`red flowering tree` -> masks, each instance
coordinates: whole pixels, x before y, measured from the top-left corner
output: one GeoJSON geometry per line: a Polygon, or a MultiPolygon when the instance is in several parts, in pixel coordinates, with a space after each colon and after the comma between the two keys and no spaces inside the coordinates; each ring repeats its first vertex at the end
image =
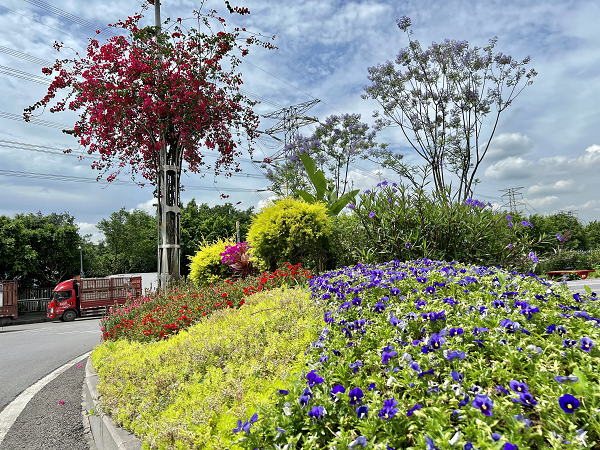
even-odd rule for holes
{"type": "MultiPolygon", "coordinates": [[[[269,42],[253,35],[247,38],[239,37],[245,29],[226,32],[224,20],[213,9],[207,15],[195,10],[194,15],[204,23],[207,33],[192,29],[184,33],[180,28],[181,20],[164,22],[164,28],[137,26],[144,15],[140,13],[110,26],[124,29],[126,36],[112,37],[103,45],[91,38],[85,57],[76,53],[75,59],[57,60],[53,66],[42,70],[44,74],[54,77],[45,98],[25,110],[24,119],[29,120],[36,109],[49,107],[52,113],[67,110],[80,111],[80,118],[71,130],[62,130],[75,136],[88,154],[96,156],[91,166],[99,171],[98,180],[104,175],[109,183],[125,170],[134,179],[139,175],[156,187],[155,195],[159,200],[159,236],[159,272],[167,275],[162,282],[179,278],[180,208],[180,178],[183,162],[192,173],[210,171],[227,176],[240,170],[236,157],[240,155],[240,135],[246,135],[250,150],[259,121],[252,109],[254,103],[238,92],[243,79],[236,69],[253,44],[275,49],[269,42]],[[219,154],[213,165],[205,164],[201,147],[219,154]],[[219,26],[222,30],[214,33],[210,24],[219,26]]],[[[229,13],[248,14],[247,8],[233,8],[226,2],[229,13]]],[[[54,43],[58,51],[63,49],[63,43],[54,43]]]]}

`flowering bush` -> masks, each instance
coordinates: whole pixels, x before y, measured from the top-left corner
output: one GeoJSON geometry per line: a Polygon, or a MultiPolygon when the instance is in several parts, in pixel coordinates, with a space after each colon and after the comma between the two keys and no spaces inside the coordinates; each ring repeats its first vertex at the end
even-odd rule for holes
{"type": "Polygon", "coordinates": [[[250,274],[253,270],[253,265],[250,259],[251,257],[249,250],[251,246],[248,242],[242,242],[234,245],[226,245],[224,252],[219,254],[222,258],[222,263],[227,265],[230,269],[234,270],[236,276],[244,277],[250,274]]]}
{"type": "Polygon", "coordinates": [[[312,277],[309,271],[302,269],[301,264],[293,265],[287,264],[274,272],[237,280],[227,280],[199,289],[193,284],[173,285],[167,292],[152,295],[121,306],[115,304],[101,322],[104,340],[117,340],[123,338],[143,342],[164,339],[189,327],[217,310],[238,307],[244,304],[246,298],[253,294],[283,286],[304,283],[312,277]]]}
{"type": "Polygon", "coordinates": [[[327,273],[310,281],[313,300],[325,305],[324,329],[307,350],[310,362],[294,382],[274,391],[271,403],[238,418],[245,427],[232,429],[241,448],[314,449],[450,449],[531,449],[596,446],[600,443],[600,338],[598,296],[586,287],[586,293],[572,293],[566,285],[549,282],[534,275],[425,259],[406,264],[396,261],[380,265],[359,265],[327,273]]]}
{"type": "Polygon", "coordinates": [[[384,262],[392,259],[409,260],[417,258],[468,261],[474,264],[499,265],[522,271],[532,270],[532,259],[527,256],[532,244],[524,231],[533,225],[525,220],[518,224],[513,224],[512,217],[493,212],[488,204],[470,198],[463,203],[451,202],[449,190],[439,193],[428,194],[423,189],[411,189],[395,183],[390,184],[384,181],[377,186],[378,190],[362,192],[358,205],[349,205],[350,209],[359,217],[367,235],[364,262],[384,262]]]}
{"type": "Polygon", "coordinates": [[[231,270],[223,263],[221,254],[226,250],[228,244],[233,244],[233,238],[227,239],[220,238],[211,243],[204,241],[200,246],[196,254],[190,258],[190,273],[189,278],[196,283],[196,285],[202,287],[229,278],[231,274],[231,270]]]}

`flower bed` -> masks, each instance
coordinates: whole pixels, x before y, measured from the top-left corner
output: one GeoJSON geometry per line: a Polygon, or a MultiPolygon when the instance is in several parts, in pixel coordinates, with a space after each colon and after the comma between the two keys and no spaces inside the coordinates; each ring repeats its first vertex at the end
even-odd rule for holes
{"type": "Polygon", "coordinates": [[[307,282],[312,276],[309,271],[302,269],[300,264],[295,265],[288,264],[272,273],[264,273],[259,276],[233,280],[226,280],[200,289],[191,284],[183,284],[172,288],[166,293],[157,294],[139,299],[134,299],[132,303],[111,307],[107,316],[102,319],[103,340],[117,340],[123,338],[144,342],[163,339],[191,326],[216,310],[240,307],[247,297],[255,293],[283,286],[307,282]]]}
{"type": "Polygon", "coordinates": [[[528,449],[597,447],[600,439],[600,372],[600,313],[595,292],[573,294],[566,285],[548,282],[532,274],[506,273],[497,269],[425,260],[406,264],[396,261],[377,266],[360,266],[340,269],[311,280],[313,300],[327,303],[324,329],[308,351],[309,365],[295,382],[273,391],[272,402],[241,418],[232,432],[239,437],[238,445],[243,448],[312,449],[447,449],[528,449]]]}

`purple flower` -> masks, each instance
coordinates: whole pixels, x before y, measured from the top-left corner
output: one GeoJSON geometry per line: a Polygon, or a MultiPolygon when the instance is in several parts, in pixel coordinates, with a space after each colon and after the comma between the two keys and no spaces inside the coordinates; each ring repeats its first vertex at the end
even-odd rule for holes
{"type": "Polygon", "coordinates": [[[444,338],[440,337],[437,333],[433,333],[431,337],[429,342],[429,346],[436,350],[440,348],[446,342],[444,338]]]}
{"type": "Polygon", "coordinates": [[[407,411],[406,416],[409,417],[413,415],[414,411],[419,410],[422,408],[422,404],[415,404],[414,406],[407,411]]]}
{"type": "Polygon", "coordinates": [[[454,337],[456,335],[462,335],[464,331],[463,330],[463,329],[459,327],[460,328],[451,328],[449,331],[449,335],[450,337],[454,337]]]}
{"type": "Polygon", "coordinates": [[[506,220],[510,222],[512,220],[512,216],[508,215],[510,216],[506,216],[506,220]]]}
{"type": "Polygon", "coordinates": [[[308,383],[311,388],[316,384],[319,384],[324,382],[323,378],[318,375],[314,369],[313,371],[309,372],[306,376],[308,383]]]}
{"type": "Polygon", "coordinates": [[[461,383],[463,382],[463,376],[461,373],[457,373],[457,372],[453,370],[451,373],[451,377],[452,377],[454,381],[461,383]]]}
{"type": "Polygon", "coordinates": [[[393,357],[397,355],[397,353],[396,351],[386,352],[388,351],[383,351],[382,356],[382,364],[387,365],[389,362],[391,357],[393,357]]]}
{"type": "Polygon", "coordinates": [[[367,419],[368,417],[368,413],[369,409],[368,406],[364,405],[363,405],[356,408],[356,412],[359,419],[363,419],[363,418],[367,419]]]}
{"type": "Polygon", "coordinates": [[[282,395],[283,396],[285,396],[289,394],[289,390],[279,389],[278,388],[278,393],[282,395]]]}
{"type": "Polygon", "coordinates": [[[512,398],[512,401],[521,403],[526,406],[532,407],[537,405],[538,403],[534,398],[529,392],[527,392],[519,394],[519,398],[512,398]]]}
{"type": "Polygon", "coordinates": [[[529,256],[531,259],[533,263],[537,263],[538,261],[538,260],[534,252],[530,252],[529,255],[529,256]]]}
{"type": "Polygon", "coordinates": [[[554,331],[556,331],[556,325],[554,324],[552,324],[546,327],[546,333],[549,334],[553,334],[554,331]]]}
{"type": "Polygon", "coordinates": [[[336,394],[339,393],[345,393],[346,390],[345,389],[342,385],[336,385],[330,392],[331,400],[332,398],[333,402],[337,402],[340,400],[339,399],[336,394]]]}
{"type": "Polygon", "coordinates": [[[484,415],[488,416],[492,416],[493,402],[487,395],[476,395],[472,403],[472,406],[479,409],[484,415]]]}
{"type": "Polygon", "coordinates": [[[368,216],[370,217],[368,218],[373,218],[375,216],[375,212],[371,211],[368,216]]]}
{"type": "Polygon", "coordinates": [[[557,376],[553,379],[559,383],[564,383],[568,381],[572,383],[576,382],[580,379],[576,376],[574,375],[570,375],[568,376],[557,376]]]}
{"type": "Polygon", "coordinates": [[[563,411],[568,414],[572,414],[580,405],[580,403],[573,395],[569,394],[565,394],[559,398],[559,404],[563,411]]]}
{"type": "Polygon", "coordinates": [[[359,388],[354,388],[356,389],[352,389],[349,393],[350,404],[352,405],[356,405],[360,403],[363,396],[363,391],[359,388]]]}
{"type": "Polygon", "coordinates": [[[446,352],[444,356],[449,361],[451,361],[455,359],[463,360],[465,357],[465,353],[461,351],[452,350],[447,352],[446,352]]]}
{"type": "Polygon", "coordinates": [[[367,439],[363,436],[358,436],[355,440],[351,442],[348,445],[349,450],[353,450],[358,447],[360,446],[364,448],[366,448],[368,444],[367,439]]]}
{"type": "Polygon", "coordinates": [[[360,306],[361,304],[361,299],[358,297],[357,297],[352,300],[352,304],[356,306],[360,306]]]}
{"type": "Polygon", "coordinates": [[[397,405],[397,401],[393,398],[384,401],[384,405],[383,407],[379,412],[379,417],[383,419],[390,419],[396,415],[398,411],[397,405]]]}
{"type": "Polygon", "coordinates": [[[325,412],[325,408],[322,406],[314,406],[308,414],[309,417],[313,417],[313,424],[316,423],[316,419],[317,420],[324,416],[325,412]]]}
{"type": "Polygon", "coordinates": [[[494,442],[497,442],[501,437],[502,436],[498,433],[492,433],[492,438],[494,442]]]}
{"type": "Polygon", "coordinates": [[[505,393],[503,394],[508,395],[510,394],[508,390],[507,390],[503,387],[501,385],[497,385],[499,386],[496,386],[496,389],[500,392],[505,393]]]}
{"type": "Polygon", "coordinates": [[[460,408],[467,405],[469,403],[470,399],[468,395],[464,395],[466,396],[458,403],[458,407],[460,408]]]}
{"type": "Polygon", "coordinates": [[[590,351],[592,346],[594,345],[592,340],[588,337],[582,337],[580,341],[580,348],[585,351],[588,352],[590,351]]]}
{"type": "Polygon", "coordinates": [[[418,374],[418,378],[421,378],[426,375],[435,375],[434,370],[435,369],[429,369],[429,370],[422,372],[418,374]]]}
{"type": "Polygon", "coordinates": [[[518,450],[518,446],[515,444],[509,443],[511,442],[506,442],[503,448],[505,450],[518,450]]]}
{"type": "Polygon", "coordinates": [[[232,433],[237,433],[243,431],[247,434],[249,434],[251,425],[256,422],[258,418],[257,413],[254,413],[252,417],[248,420],[245,420],[242,424],[242,420],[238,420],[237,428],[232,429],[232,433]]]}
{"type": "Polygon", "coordinates": [[[353,368],[353,374],[355,374],[359,369],[359,367],[363,366],[363,365],[362,361],[358,360],[354,363],[349,364],[349,366],[352,370],[353,368]]]}
{"type": "Polygon", "coordinates": [[[513,228],[513,226],[512,222],[508,222],[508,226],[511,228],[513,228]]]}
{"type": "Polygon", "coordinates": [[[558,233],[557,232],[556,237],[561,243],[563,240],[562,236],[558,233]]]}
{"type": "Polygon", "coordinates": [[[567,348],[571,348],[577,345],[577,341],[572,339],[567,339],[563,340],[563,346],[567,348]]]}
{"type": "Polygon", "coordinates": [[[509,385],[512,390],[518,393],[523,393],[528,392],[528,387],[526,383],[518,382],[518,381],[514,379],[510,381],[509,385]]]}
{"type": "Polygon", "coordinates": [[[522,221],[521,224],[521,225],[526,226],[532,227],[533,229],[533,226],[531,222],[526,221],[522,221]]]}
{"type": "Polygon", "coordinates": [[[435,446],[433,440],[427,436],[425,437],[426,441],[426,446],[427,450],[439,450],[439,448],[435,446]]]}
{"type": "Polygon", "coordinates": [[[402,16],[401,18],[396,20],[396,23],[398,27],[399,28],[403,31],[406,32],[411,25],[411,19],[407,16],[402,16]]]}

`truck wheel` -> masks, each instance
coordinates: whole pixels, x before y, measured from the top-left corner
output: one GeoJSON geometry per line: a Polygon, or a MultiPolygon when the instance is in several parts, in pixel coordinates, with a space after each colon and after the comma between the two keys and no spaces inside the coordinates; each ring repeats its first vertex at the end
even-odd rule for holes
{"type": "Polygon", "coordinates": [[[70,322],[74,320],[77,316],[76,312],[73,310],[68,310],[63,313],[62,318],[64,322],[70,322]]]}

